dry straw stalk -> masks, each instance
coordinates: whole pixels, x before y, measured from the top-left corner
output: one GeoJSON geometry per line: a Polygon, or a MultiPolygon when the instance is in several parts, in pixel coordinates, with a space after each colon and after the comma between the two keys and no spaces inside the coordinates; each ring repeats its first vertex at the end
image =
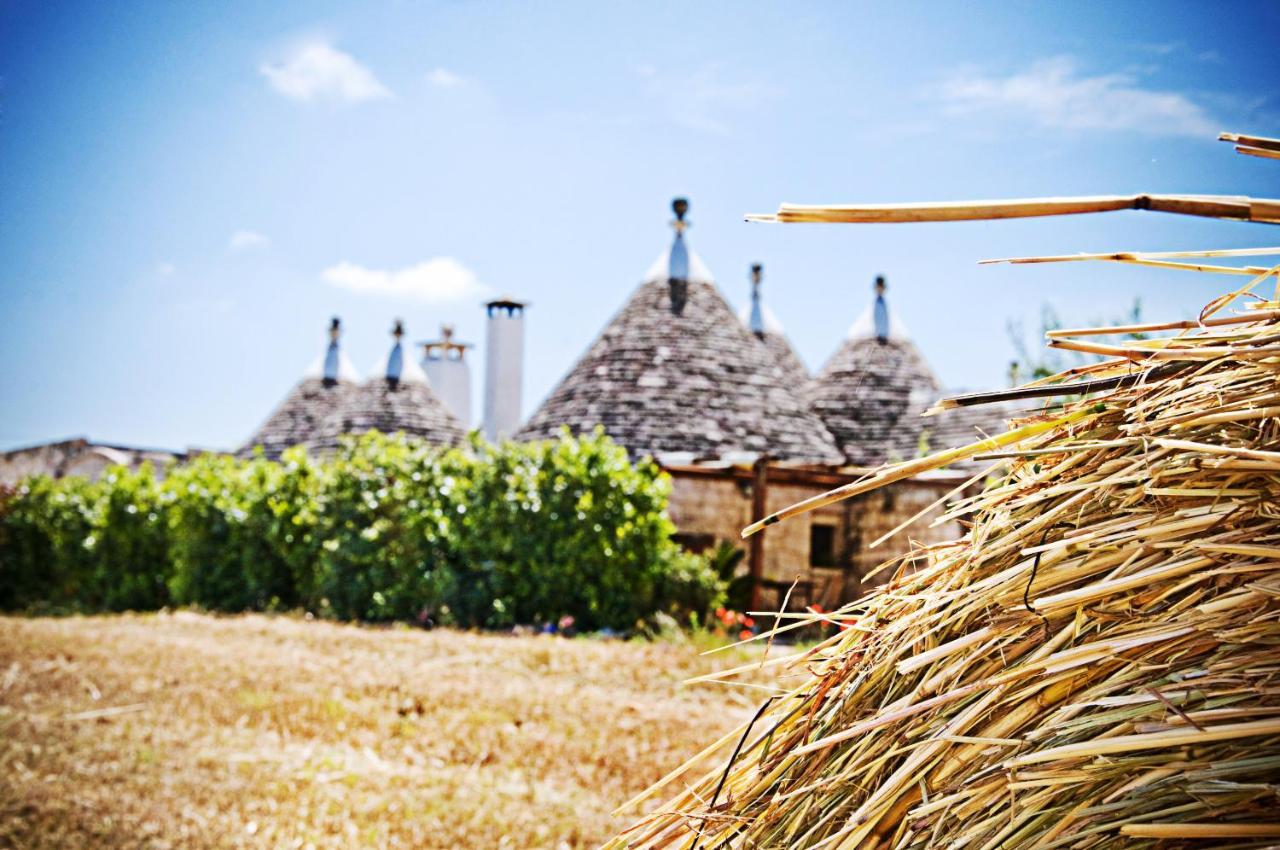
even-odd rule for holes
{"type": "MultiPolygon", "coordinates": [[[[764,524],[966,457],[985,456],[1005,462],[981,493],[951,504],[939,522],[962,519],[970,524],[963,539],[918,550],[900,560],[888,585],[833,614],[779,615],[780,630],[811,622],[845,626],[820,644],[775,662],[781,690],[764,703],[755,717],[632,803],[674,787],[674,796],[621,834],[608,846],[640,848],[1028,848],[1150,846],[1167,841],[1236,848],[1274,845],[1280,829],[1280,361],[1280,303],[1250,293],[1276,272],[1268,268],[1242,289],[1209,303],[1198,322],[1143,325],[1161,338],[1107,348],[1108,359],[1013,391],[1057,397],[1055,411],[1025,415],[1004,435],[895,466],[772,517],[764,524]]],[[[794,220],[866,220],[846,211],[794,220]]],[[[1105,329],[1085,329],[1055,339],[1074,344],[1105,329]]],[[[1085,206],[1122,208],[1128,199],[1092,200],[1085,206]]],[[[1042,206],[986,209],[993,216],[1042,206]]],[[[709,678],[733,680],[731,669],[709,678]]]]}

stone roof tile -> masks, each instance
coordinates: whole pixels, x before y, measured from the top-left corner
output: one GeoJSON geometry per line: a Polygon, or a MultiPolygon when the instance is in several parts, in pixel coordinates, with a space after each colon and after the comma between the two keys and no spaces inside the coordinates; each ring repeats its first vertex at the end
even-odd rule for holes
{"type": "Polygon", "coordinates": [[[687,297],[682,310],[675,312],[661,256],[642,284],[599,335],[595,342],[516,435],[518,439],[550,438],[564,425],[577,434],[599,425],[634,456],[678,455],[704,459],[763,452],[778,460],[837,464],[841,457],[830,434],[793,391],[771,352],[737,319],[697,257],[691,255],[687,297]]]}

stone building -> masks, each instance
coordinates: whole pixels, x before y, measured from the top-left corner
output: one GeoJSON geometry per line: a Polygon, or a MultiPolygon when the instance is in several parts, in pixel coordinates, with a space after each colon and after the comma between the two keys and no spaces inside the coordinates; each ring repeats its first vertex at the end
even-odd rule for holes
{"type": "Polygon", "coordinates": [[[45,475],[55,478],[79,476],[92,480],[99,478],[106,469],[113,466],[125,466],[135,470],[147,462],[161,474],[168,465],[184,461],[196,451],[177,452],[166,450],[94,442],[83,436],[25,447],[0,453],[0,485],[12,486],[31,475],[45,475]]]}
{"type": "Polygon", "coordinates": [[[756,263],[751,266],[751,280],[752,286],[750,303],[738,314],[741,321],[765,346],[791,387],[804,387],[811,377],[807,368],[792,345],[781,323],[763,300],[760,289],[763,276],[763,264],[756,263]]]}
{"type": "Polygon", "coordinates": [[[237,454],[249,457],[259,446],[267,458],[276,459],[289,447],[300,445],[314,451],[333,450],[343,435],[378,430],[387,433],[401,432],[428,441],[451,445],[463,439],[464,429],[431,389],[425,372],[403,345],[403,324],[397,321],[393,330],[393,343],[386,357],[372,371],[371,378],[362,382],[340,344],[340,322],[336,317],[331,323],[329,344],[296,385],[237,454]]]}
{"type": "Polygon", "coordinates": [[[278,459],[285,449],[298,445],[306,445],[312,440],[321,423],[333,414],[359,386],[359,375],[341,345],[341,322],[336,316],[331,322],[329,343],[321,354],[306,371],[303,376],[238,452],[239,456],[250,456],[258,446],[269,459],[278,459]]]}
{"type": "Polygon", "coordinates": [[[736,318],[699,257],[685,246],[681,208],[677,208],[676,237],[671,247],[660,255],[640,284],[578,362],[515,436],[523,440],[554,437],[565,426],[574,434],[589,431],[599,424],[634,456],[650,455],[664,465],[726,459],[750,460],[762,453],[788,463],[835,464],[842,459],[828,430],[795,394],[767,349],[736,318]]]}
{"type": "MultiPolygon", "coordinates": [[[[484,429],[494,437],[533,440],[602,428],[634,457],[651,456],[672,476],[671,514],[685,547],[701,552],[724,542],[747,547],[760,605],[776,605],[792,584],[795,603],[834,606],[861,593],[865,577],[882,561],[907,552],[910,540],[929,543],[957,536],[954,523],[933,527],[938,501],[973,477],[979,463],[921,476],[798,516],[742,544],[739,529],[779,509],[857,479],[874,466],[958,445],[1003,429],[1002,411],[967,407],[929,418],[920,416],[944,393],[941,384],[889,304],[884,278],[877,278],[874,297],[816,376],[811,376],[761,294],[762,266],[752,266],[750,303],[736,316],[703,262],[686,242],[686,200],[675,201],[674,238],[588,349],[526,422],[520,424],[525,303],[505,296],[485,305],[488,317],[484,429]],[[875,549],[871,544],[899,525],[907,531],[875,549]]],[[[375,429],[451,446],[463,441],[470,404],[470,379],[463,346],[444,337],[427,345],[425,363],[434,371],[447,405],[403,343],[403,326],[397,321],[390,349],[363,383],[342,347],[340,323],[334,318],[327,347],[239,452],[277,458],[291,445],[330,452],[344,435],[375,429]]],[[[186,455],[94,444],[82,438],[0,454],[0,482],[17,480],[27,473],[96,475],[111,463],[178,462],[186,455]]]]}
{"type": "MultiPolygon", "coordinates": [[[[629,299],[516,435],[518,439],[548,438],[564,427],[577,434],[599,425],[634,456],[652,455],[673,477],[671,514],[685,546],[700,551],[723,541],[739,542],[739,529],[770,512],[848,482],[885,460],[916,456],[924,438],[919,414],[941,393],[939,383],[888,309],[881,286],[877,299],[821,373],[811,380],[776,320],[770,321],[759,294],[760,269],[753,269],[752,305],[742,318],[734,316],[703,261],[686,245],[684,218],[688,202],[677,199],[674,242],[656,260],[629,299]]],[[[957,527],[929,527],[940,511],[929,507],[970,475],[965,470],[914,478],[858,499],[838,503],[770,528],[750,549],[749,568],[760,581],[759,605],[777,604],[786,588],[797,582],[793,599],[833,606],[858,594],[864,576],[882,560],[906,552],[906,536],[873,550],[869,545],[887,531],[919,514],[908,530],[908,537],[928,543],[955,536],[957,527]]],[[[961,433],[953,428],[945,436],[959,440],[961,433]]]]}
{"type": "Polygon", "coordinates": [[[373,370],[370,378],[346,392],[330,412],[315,426],[314,431],[301,442],[311,450],[326,451],[336,448],[344,435],[361,434],[374,430],[389,434],[401,432],[408,436],[443,445],[457,445],[465,436],[464,428],[430,387],[426,373],[403,344],[403,324],[397,320],[392,332],[393,343],[385,359],[373,370]]]}

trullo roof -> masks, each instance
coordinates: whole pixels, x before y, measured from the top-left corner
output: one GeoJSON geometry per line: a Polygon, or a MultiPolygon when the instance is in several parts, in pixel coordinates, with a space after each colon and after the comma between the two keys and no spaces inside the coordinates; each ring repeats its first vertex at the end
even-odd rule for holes
{"type": "Polygon", "coordinates": [[[883,278],[877,278],[877,297],[852,325],[845,340],[803,392],[811,410],[825,421],[849,464],[867,466],[915,457],[920,453],[921,415],[941,393],[941,385],[885,299],[883,278]]]}
{"type": "Polygon", "coordinates": [[[347,393],[341,404],[324,419],[306,444],[311,448],[325,450],[336,447],[344,434],[361,434],[373,429],[388,434],[402,432],[409,436],[444,445],[455,445],[465,437],[465,430],[430,387],[426,374],[413,356],[402,344],[403,326],[397,321],[393,334],[394,342],[385,359],[375,366],[369,379],[347,393]]]}
{"type": "Polygon", "coordinates": [[[330,325],[330,343],[306,371],[302,379],[286,396],[237,454],[243,457],[250,455],[255,447],[261,446],[266,457],[277,460],[288,447],[308,443],[314,438],[321,423],[344,403],[358,385],[359,376],[340,344],[341,321],[335,316],[330,325]]]}
{"type": "Polygon", "coordinates": [[[760,294],[760,286],[763,268],[760,264],[754,264],[751,269],[752,275],[751,301],[739,311],[738,318],[767,348],[774,362],[792,387],[803,387],[811,378],[807,368],[792,345],[781,323],[760,294]]]}
{"type": "Polygon", "coordinates": [[[794,391],[768,351],[737,318],[717,288],[707,267],[685,244],[683,214],[683,208],[677,205],[676,235],[671,247],[660,254],[639,286],[582,357],[517,434],[519,440],[553,437],[563,425],[576,434],[599,425],[635,457],[649,455],[666,462],[735,458],[764,453],[779,461],[837,463],[841,457],[830,434],[794,391]]]}

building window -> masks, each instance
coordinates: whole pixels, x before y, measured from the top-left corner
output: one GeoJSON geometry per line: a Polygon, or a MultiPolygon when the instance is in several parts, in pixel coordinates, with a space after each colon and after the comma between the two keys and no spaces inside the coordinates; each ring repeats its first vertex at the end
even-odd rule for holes
{"type": "Polygon", "coordinates": [[[680,532],[672,535],[672,539],[684,549],[690,553],[699,554],[711,549],[715,543],[715,538],[713,534],[680,532]]]}
{"type": "Polygon", "coordinates": [[[820,567],[831,567],[836,565],[836,526],[813,523],[810,528],[810,545],[809,562],[811,566],[820,567]]]}

